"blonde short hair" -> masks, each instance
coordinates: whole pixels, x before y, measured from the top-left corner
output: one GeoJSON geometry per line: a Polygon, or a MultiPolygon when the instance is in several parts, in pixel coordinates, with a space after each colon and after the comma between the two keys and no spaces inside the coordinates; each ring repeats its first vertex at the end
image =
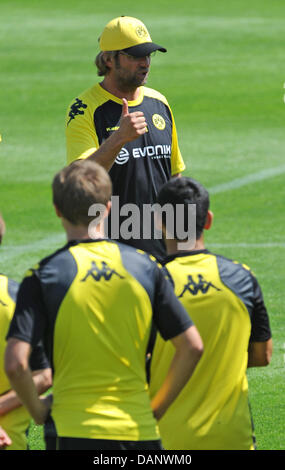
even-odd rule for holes
{"type": "Polygon", "coordinates": [[[111,180],[106,170],[100,165],[90,160],[78,160],[63,169],[55,175],[52,185],[53,195],[53,203],[59,210],[64,218],[74,225],[83,225],[88,226],[94,217],[88,215],[89,208],[94,204],[102,204],[106,206],[112,195],[112,185],[111,180]]]}

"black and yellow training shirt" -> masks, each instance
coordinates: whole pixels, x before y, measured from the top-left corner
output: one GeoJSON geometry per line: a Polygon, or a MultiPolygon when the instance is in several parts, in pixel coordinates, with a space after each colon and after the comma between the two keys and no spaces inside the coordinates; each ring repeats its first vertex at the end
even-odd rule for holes
{"type": "MultiPolygon", "coordinates": [[[[160,421],[159,426],[164,449],[179,450],[249,450],[254,448],[254,436],[248,398],[248,384],[246,374],[248,359],[248,350],[249,342],[266,342],[271,336],[268,316],[259,285],[255,277],[247,266],[228,259],[205,250],[199,250],[168,257],[165,265],[174,285],[175,294],[189,313],[202,337],[204,348],[204,353],[188,383],[160,421]]],[[[167,343],[158,335],[152,358],[150,387],[151,397],[159,389],[174,353],[172,345],[167,343]]]]}
{"type": "Polygon", "coordinates": [[[163,270],[146,254],[131,247],[108,240],[71,241],[63,248],[44,260],[36,267],[28,272],[20,287],[16,309],[9,335],[35,345],[42,336],[54,371],[52,416],[59,437],[66,437],[138,441],[159,439],[158,428],[151,409],[146,376],[145,359],[153,322],[165,340],[180,334],[193,324],[189,316],[175,296],[170,283],[166,280],[163,270]]]}
{"type": "MultiPolygon", "coordinates": [[[[143,226],[147,223],[142,221],[143,205],[154,204],[158,193],[162,186],[174,175],[183,171],[185,167],[178,144],[177,133],[173,115],[166,98],[155,90],[145,87],[140,87],[140,94],[137,100],[128,102],[130,113],[138,111],[143,112],[147,123],[147,132],[135,140],[124,145],[116,159],[109,173],[113,184],[113,196],[119,196],[119,203],[115,210],[119,217],[120,228],[128,217],[121,213],[121,208],[127,204],[135,204],[140,210],[140,228],[138,237],[130,227],[131,237],[127,241],[116,228],[112,233],[111,227],[115,224],[110,221],[109,237],[123,242],[146,251],[161,259],[166,255],[165,246],[162,239],[154,240],[153,229],[150,240],[143,236],[143,226]]],[[[67,162],[70,163],[77,159],[84,159],[91,155],[114,131],[118,129],[122,111],[122,100],[106,91],[98,83],[80,95],[72,103],[68,109],[66,120],[66,130],[67,162]]]]}

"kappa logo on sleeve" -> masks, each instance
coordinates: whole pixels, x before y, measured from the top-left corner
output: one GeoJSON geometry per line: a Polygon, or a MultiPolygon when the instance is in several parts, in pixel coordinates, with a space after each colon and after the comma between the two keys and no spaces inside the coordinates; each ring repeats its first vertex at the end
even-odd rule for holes
{"type": "Polygon", "coordinates": [[[71,105],[69,114],[68,115],[70,118],[67,124],[67,125],[78,115],[83,115],[84,113],[84,109],[88,108],[87,107],[87,105],[83,103],[81,99],[76,98],[75,102],[71,105]]]}

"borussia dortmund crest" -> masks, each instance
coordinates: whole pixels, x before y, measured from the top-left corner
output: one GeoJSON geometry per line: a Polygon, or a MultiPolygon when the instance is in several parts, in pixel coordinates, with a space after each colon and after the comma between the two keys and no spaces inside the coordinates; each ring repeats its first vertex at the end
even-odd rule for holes
{"type": "Polygon", "coordinates": [[[142,26],[138,26],[136,29],[137,36],[141,38],[149,36],[148,35],[148,33],[146,29],[142,26]]]}
{"type": "Polygon", "coordinates": [[[154,124],[156,128],[160,130],[164,130],[166,125],[164,118],[158,114],[154,114],[152,117],[153,124],[154,124]]]}

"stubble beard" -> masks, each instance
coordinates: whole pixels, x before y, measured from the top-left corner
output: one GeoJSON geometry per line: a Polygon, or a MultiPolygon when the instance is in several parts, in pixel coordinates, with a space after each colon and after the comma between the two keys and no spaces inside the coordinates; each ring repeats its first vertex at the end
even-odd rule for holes
{"type": "Polygon", "coordinates": [[[123,70],[119,64],[117,64],[116,69],[116,77],[115,77],[118,89],[119,89],[124,92],[134,92],[137,88],[146,84],[147,83],[148,75],[148,70],[146,74],[143,78],[142,78],[138,76],[138,72],[131,75],[130,73],[122,73],[123,70]]]}

